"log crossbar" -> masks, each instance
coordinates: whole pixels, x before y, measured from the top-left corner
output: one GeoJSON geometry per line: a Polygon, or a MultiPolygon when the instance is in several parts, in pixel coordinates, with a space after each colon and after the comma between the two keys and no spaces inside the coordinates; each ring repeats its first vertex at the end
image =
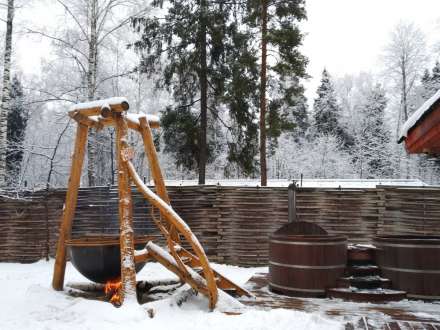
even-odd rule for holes
{"type": "Polygon", "coordinates": [[[78,123],[78,127],[67,192],[61,223],[53,275],[52,285],[55,290],[63,290],[66,261],[66,241],[70,239],[72,226],[77,200],[88,132],[89,128],[100,129],[107,126],[114,126],[116,130],[116,145],[118,165],[118,182],[121,256],[121,276],[122,288],[120,294],[122,302],[127,299],[136,299],[136,280],[135,263],[156,260],[178,275],[182,282],[186,282],[208,298],[210,309],[214,309],[218,299],[218,289],[232,290],[238,295],[252,296],[250,293],[212,269],[204,250],[197,238],[185,222],[172,208],[154,145],[151,128],[159,128],[159,119],[155,116],[143,114],[128,114],[129,104],[125,98],[112,98],[75,105],[67,114],[78,123]],[[131,181],[155,209],[159,210],[160,217],[154,221],[166,239],[168,251],[160,250],[154,243],[148,244],[146,249],[139,251],[134,250],[134,239],[132,223],[132,212],[131,181]],[[140,178],[131,162],[133,153],[126,139],[128,129],[132,129],[141,134],[156,192],[148,188],[140,178]],[[193,252],[186,251],[180,244],[182,238],[190,245],[193,252]],[[203,281],[195,279],[199,276],[203,281]]]}

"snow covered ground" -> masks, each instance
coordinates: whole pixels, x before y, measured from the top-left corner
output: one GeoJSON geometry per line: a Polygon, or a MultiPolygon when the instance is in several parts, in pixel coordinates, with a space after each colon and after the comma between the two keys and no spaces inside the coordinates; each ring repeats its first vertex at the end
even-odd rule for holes
{"type": "MultiPolygon", "coordinates": [[[[69,296],[65,293],[53,291],[50,284],[52,276],[53,261],[42,261],[32,264],[0,263],[0,282],[2,286],[0,305],[0,330],[30,329],[35,330],[91,329],[96,330],[105,330],[168,329],[214,330],[221,329],[309,329],[343,329],[343,323],[326,318],[319,313],[311,313],[282,309],[263,311],[241,306],[242,315],[227,315],[218,310],[210,313],[207,308],[207,299],[200,295],[193,296],[179,307],[176,304],[174,296],[140,306],[136,304],[126,304],[120,308],[115,308],[111,304],[69,296]],[[154,318],[148,317],[147,310],[154,310],[154,318]]],[[[262,268],[243,268],[225,265],[213,265],[216,269],[239,284],[244,284],[253,274],[262,268]]],[[[138,280],[174,279],[174,275],[158,264],[148,263],[138,275],[138,280]]],[[[66,273],[66,282],[87,282],[87,280],[68,263],[66,273]]],[[[225,300],[220,305],[225,309],[225,300]]]]}

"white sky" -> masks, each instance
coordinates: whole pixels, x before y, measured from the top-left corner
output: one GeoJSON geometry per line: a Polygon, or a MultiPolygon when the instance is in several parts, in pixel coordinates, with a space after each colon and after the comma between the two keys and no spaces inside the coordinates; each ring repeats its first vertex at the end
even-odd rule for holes
{"type": "Polygon", "coordinates": [[[308,20],[304,25],[304,29],[307,34],[304,43],[303,51],[309,58],[308,72],[313,78],[305,84],[307,89],[306,95],[309,99],[309,103],[313,102],[315,91],[323,69],[325,66],[334,77],[341,77],[347,74],[355,74],[362,71],[376,73],[381,71],[379,60],[379,56],[387,42],[391,30],[401,20],[413,21],[427,36],[428,45],[432,46],[434,42],[440,42],[440,0],[311,0],[305,1],[308,14],[308,20]]]}
{"type": "MultiPolygon", "coordinates": [[[[306,95],[311,105],[319,82],[322,70],[325,66],[334,77],[341,77],[347,74],[356,74],[363,71],[377,73],[381,70],[379,60],[380,54],[389,37],[390,30],[401,20],[408,20],[412,21],[425,32],[430,46],[436,42],[440,42],[440,0],[306,0],[308,16],[308,21],[304,23],[304,31],[307,35],[304,42],[303,51],[309,58],[308,72],[312,77],[305,85],[307,90],[306,95]]],[[[50,41],[33,37],[31,41],[27,35],[18,34],[13,37],[17,40],[16,47],[17,65],[25,73],[39,73],[39,69],[41,58],[50,56],[50,41]]],[[[54,16],[62,13],[53,11],[54,0],[36,0],[30,5],[25,5],[16,15],[24,25],[31,25],[34,20],[38,25],[47,24],[51,30],[55,21],[54,16]]]]}

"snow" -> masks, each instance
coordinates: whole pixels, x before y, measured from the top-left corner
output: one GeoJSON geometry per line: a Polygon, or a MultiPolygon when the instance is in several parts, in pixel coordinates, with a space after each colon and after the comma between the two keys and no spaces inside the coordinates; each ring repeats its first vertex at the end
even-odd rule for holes
{"type": "MultiPolygon", "coordinates": [[[[43,330],[87,330],[104,330],[171,329],[192,330],[248,329],[256,330],[271,329],[289,329],[293,326],[297,329],[343,329],[343,322],[331,320],[318,313],[307,313],[299,311],[280,309],[266,311],[248,308],[240,315],[227,315],[218,311],[209,312],[206,298],[202,295],[192,296],[179,307],[176,303],[174,296],[140,306],[134,303],[125,304],[120,308],[115,308],[109,303],[70,297],[64,292],[54,291],[50,286],[54,261],[42,261],[32,264],[0,263],[0,280],[2,284],[2,299],[0,303],[0,329],[5,330],[22,329],[43,330]],[[154,315],[153,319],[148,315],[154,315]]],[[[238,284],[244,284],[259,268],[243,268],[213,264],[214,268],[219,270],[238,284]]],[[[176,279],[176,276],[157,263],[148,263],[138,275],[138,280],[176,279]]],[[[66,282],[89,282],[68,263],[66,271],[66,282]]],[[[180,294],[189,288],[183,285],[176,294],[180,294]]]]}
{"type": "MultiPolygon", "coordinates": [[[[307,188],[375,188],[378,186],[406,186],[411,187],[430,186],[423,181],[416,179],[386,179],[382,180],[378,179],[303,179],[302,181],[295,179],[296,182],[299,186],[307,188]]],[[[206,179],[206,185],[232,186],[249,187],[255,187],[260,186],[260,180],[235,179],[231,180],[225,179],[222,180],[206,179]]],[[[198,185],[198,180],[166,180],[166,186],[194,186],[198,185]]],[[[292,180],[284,179],[272,180],[268,180],[267,187],[288,187],[292,182],[292,180]]],[[[152,185],[155,183],[151,180],[150,184],[152,185]]]]}
{"type": "Polygon", "coordinates": [[[416,111],[412,114],[404,124],[402,127],[400,136],[399,141],[400,142],[406,138],[408,134],[409,130],[411,130],[419,121],[423,116],[431,110],[431,108],[434,104],[434,103],[440,99],[440,90],[439,90],[429,99],[416,111]]]}
{"type": "Polygon", "coordinates": [[[158,122],[160,121],[158,116],[156,115],[146,114],[142,112],[141,112],[137,114],[135,113],[127,113],[126,115],[128,120],[135,123],[139,125],[139,119],[144,117],[146,118],[148,122],[158,122]]]}
{"type": "Polygon", "coordinates": [[[124,97],[113,97],[111,98],[87,102],[75,104],[70,107],[70,111],[74,111],[83,109],[94,108],[102,108],[103,106],[110,105],[120,104],[124,102],[128,103],[128,100],[124,97]]]}

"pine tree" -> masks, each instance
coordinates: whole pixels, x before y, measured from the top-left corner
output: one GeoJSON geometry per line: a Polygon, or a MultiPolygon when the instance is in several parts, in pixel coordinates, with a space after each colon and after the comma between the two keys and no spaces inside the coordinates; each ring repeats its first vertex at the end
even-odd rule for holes
{"type": "Polygon", "coordinates": [[[265,186],[267,182],[266,147],[266,137],[274,144],[284,129],[292,129],[292,125],[286,124],[281,109],[287,104],[303,93],[302,86],[298,83],[299,79],[307,76],[305,70],[307,59],[299,50],[303,39],[303,35],[297,23],[306,19],[305,4],[304,0],[284,1],[251,0],[246,2],[248,13],[246,23],[251,27],[259,29],[259,34],[255,33],[261,44],[261,59],[259,95],[260,123],[260,165],[261,185],[265,186]],[[276,62],[273,66],[267,62],[268,52],[275,53],[276,62]]]}
{"type": "Polygon", "coordinates": [[[431,87],[433,94],[437,92],[440,88],[440,65],[439,61],[436,61],[435,65],[432,70],[431,83],[431,87]]]}
{"type": "Polygon", "coordinates": [[[21,163],[23,156],[23,143],[28,117],[28,112],[24,105],[24,98],[22,85],[18,78],[15,75],[12,80],[11,89],[11,93],[10,110],[8,114],[7,136],[8,146],[6,159],[7,177],[9,178],[10,184],[14,184],[16,181],[21,168],[21,163]]]}
{"type": "MultiPolygon", "coordinates": [[[[134,48],[143,52],[140,70],[147,73],[162,72],[156,87],[168,89],[174,97],[174,104],[163,113],[164,140],[167,145],[164,150],[174,153],[178,163],[189,169],[197,168],[199,173],[199,183],[204,184],[206,163],[214,159],[219,135],[209,132],[220,123],[227,127],[230,137],[228,141],[228,160],[238,163],[244,173],[251,174],[256,166],[254,158],[257,131],[256,126],[255,95],[257,75],[257,58],[250,42],[249,33],[239,25],[240,16],[235,4],[227,1],[207,2],[206,0],[192,1],[186,0],[177,2],[169,1],[169,6],[163,19],[140,17],[133,19],[133,27],[140,35],[140,39],[133,44],[134,48]],[[221,112],[225,105],[229,111],[229,123],[224,122],[221,112]],[[172,134],[183,137],[186,133],[185,138],[177,139],[172,134]],[[173,123],[174,119],[183,123],[173,123]],[[184,149],[190,153],[185,154],[184,149]]],[[[153,6],[161,6],[161,1],[154,1],[153,6]]]]}
{"type": "Polygon", "coordinates": [[[423,101],[429,99],[432,93],[432,86],[431,84],[432,78],[428,69],[425,69],[424,73],[421,79],[421,93],[420,95],[423,101]]]}
{"type": "Polygon", "coordinates": [[[348,134],[341,124],[341,110],[337,102],[335,90],[329,74],[325,68],[322,74],[321,83],[317,90],[318,98],[315,99],[313,109],[314,125],[314,130],[316,134],[332,135],[340,139],[344,146],[348,146],[352,145],[352,139],[348,134]]]}
{"type": "MultiPolygon", "coordinates": [[[[133,27],[141,36],[140,40],[134,43],[134,48],[141,51],[145,50],[147,54],[143,56],[139,70],[149,73],[157,72],[160,67],[164,54],[168,60],[163,69],[163,77],[158,82],[158,86],[165,87],[172,92],[178,107],[168,108],[164,115],[163,121],[169,124],[171,119],[178,120],[185,120],[183,127],[194,125],[188,133],[189,137],[183,141],[176,141],[185,150],[191,149],[190,155],[177,153],[175,157],[183,157],[177,161],[190,167],[196,163],[198,168],[200,184],[204,184],[206,164],[208,160],[209,144],[207,140],[208,118],[208,107],[216,107],[215,98],[210,98],[208,94],[223,89],[222,83],[213,86],[209,85],[220,81],[209,81],[209,75],[217,69],[221,61],[224,50],[223,43],[223,37],[225,24],[224,20],[227,16],[226,7],[221,4],[210,4],[205,0],[200,0],[196,2],[186,0],[178,2],[170,1],[164,19],[139,17],[133,19],[133,27]],[[198,102],[200,109],[197,114],[195,106],[198,102]],[[193,158],[189,161],[183,159],[188,156],[193,158]]],[[[164,1],[153,1],[152,5],[157,7],[163,5],[164,1]]],[[[170,126],[164,125],[164,131],[168,130],[170,126]]],[[[168,132],[165,136],[170,136],[174,132],[168,132]]],[[[173,142],[164,138],[167,144],[173,142]]],[[[175,132],[179,134],[185,132],[175,132]]]]}
{"type": "Polygon", "coordinates": [[[239,9],[235,8],[234,19],[228,27],[227,32],[229,42],[225,43],[225,57],[223,69],[216,72],[213,78],[220,81],[225,81],[224,88],[220,96],[221,102],[225,104],[228,111],[227,143],[228,147],[227,156],[227,161],[233,164],[225,168],[225,176],[230,176],[232,171],[231,168],[234,168],[234,173],[238,172],[247,177],[253,176],[257,170],[256,156],[258,155],[258,73],[258,63],[257,52],[252,45],[252,35],[251,31],[242,25],[243,13],[239,9]]]}
{"type": "Polygon", "coordinates": [[[361,178],[378,178],[389,177],[391,174],[391,164],[389,158],[390,153],[388,149],[390,138],[388,130],[385,124],[385,110],[387,105],[387,101],[384,91],[380,85],[375,85],[366,97],[365,104],[360,108],[361,116],[361,130],[356,139],[356,145],[359,149],[355,155],[358,165],[361,178]]]}

